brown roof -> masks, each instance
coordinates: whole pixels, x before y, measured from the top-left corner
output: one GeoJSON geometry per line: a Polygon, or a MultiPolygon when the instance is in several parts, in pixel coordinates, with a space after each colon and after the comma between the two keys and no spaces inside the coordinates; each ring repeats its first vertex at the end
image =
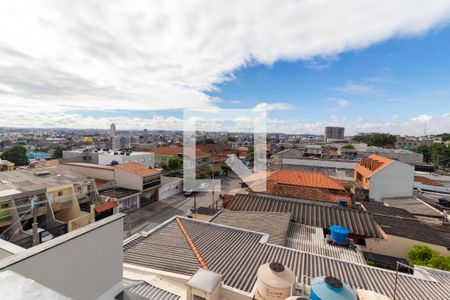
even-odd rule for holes
{"type": "MultiPolygon", "coordinates": [[[[285,170],[276,170],[278,171],[266,172],[267,180],[279,184],[310,187],[326,189],[339,190],[346,190],[341,182],[325,175],[321,173],[315,172],[304,172],[285,170]]],[[[246,182],[253,181],[255,182],[264,178],[264,173],[256,173],[245,180],[246,182]]]]}
{"type": "Polygon", "coordinates": [[[435,180],[430,179],[424,176],[414,176],[414,182],[419,182],[425,185],[439,186],[443,187],[444,185],[439,182],[435,180]]]}
{"type": "MultiPolygon", "coordinates": [[[[172,156],[176,156],[183,153],[183,148],[181,147],[161,147],[154,149],[148,151],[158,155],[172,156]]],[[[202,151],[198,149],[196,149],[196,155],[197,157],[202,156],[208,156],[209,154],[202,151]]]]}
{"type": "Polygon", "coordinates": [[[102,204],[98,204],[100,205],[95,206],[95,211],[98,213],[100,213],[104,211],[108,210],[117,206],[117,202],[115,201],[109,201],[102,204]]]}
{"type": "Polygon", "coordinates": [[[116,167],[134,174],[143,177],[161,174],[159,170],[148,167],[139,163],[124,163],[126,164],[121,164],[114,166],[116,167]]]}

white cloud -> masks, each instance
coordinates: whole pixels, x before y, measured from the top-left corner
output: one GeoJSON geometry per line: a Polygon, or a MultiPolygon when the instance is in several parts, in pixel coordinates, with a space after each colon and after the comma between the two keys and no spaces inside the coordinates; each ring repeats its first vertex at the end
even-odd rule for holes
{"type": "MultiPolygon", "coordinates": [[[[28,126],[41,126],[52,123],[57,126],[79,127],[80,120],[98,128],[104,119],[93,120],[68,113],[73,109],[96,110],[142,110],[188,108],[210,109],[218,106],[219,99],[210,98],[205,92],[217,89],[218,84],[234,78],[233,72],[250,64],[261,63],[269,65],[279,60],[314,60],[318,57],[333,57],[345,51],[366,47],[392,37],[417,35],[448,22],[450,14],[450,2],[446,0],[400,0],[384,2],[363,0],[321,1],[234,0],[148,1],[141,0],[113,1],[68,1],[31,1],[18,0],[0,2],[0,113],[5,124],[4,115],[20,111],[25,118],[10,118],[7,126],[21,126],[28,119],[28,126]]],[[[367,92],[369,88],[349,85],[348,91],[367,92]]]]}
{"type": "Polygon", "coordinates": [[[349,105],[349,101],[345,99],[337,99],[337,102],[338,106],[343,107],[347,106],[349,105]]]}
{"type": "Polygon", "coordinates": [[[337,87],[336,89],[337,91],[348,94],[374,94],[378,92],[376,88],[372,85],[364,83],[359,83],[349,82],[344,85],[345,86],[337,87]]]}
{"type": "Polygon", "coordinates": [[[252,110],[255,112],[266,113],[266,112],[283,110],[287,110],[292,108],[292,105],[291,105],[287,103],[268,103],[262,102],[264,103],[258,103],[252,110]]]}

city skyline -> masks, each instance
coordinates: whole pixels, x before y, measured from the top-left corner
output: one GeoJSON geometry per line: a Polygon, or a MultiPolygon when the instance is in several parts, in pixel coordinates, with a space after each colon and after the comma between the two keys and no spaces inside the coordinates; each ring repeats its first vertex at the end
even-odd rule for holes
{"type": "Polygon", "coordinates": [[[380,7],[372,2],[346,1],[326,10],[333,14],[324,14],[324,7],[296,1],[288,1],[283,5],[268,0],[256,10],[257,4],[225,3],[208,4],[203,1],[188,6],[155,2],[150,13],[141,14],[140,2],[125,7],[95,3],[62,3],[56,6],[50,1],[44,1],[27,10],[20,9],[20,4],[2,3],[0,27],[0,55],[4,58],[0,64],[0,103],[2,110],[0,126],[52,128],[108,128],[112,122],[124,129],[182,130],[182,109],[216,109],[242,108],[265,109],[269,111],[268,131],[272,132],[322,134],[324,126],[345,126],[349,135],[361,132],[384,132],[407,135],[438,134],[450,127],[450,70],[446,67],[450,50],[449,5],[446,1],[417,2],[399,1],[380,7]],[[365,11],[364,19],[356,17],[359,10],[365,11]],[[206,8],[211,13],[207,15],[200,12],[206,8]],[[413,4],[416,10],[407,10],[413,4]],[[14,25],[16,32],[8,31],[14,25]],[[271,13],[275,5],[277,13],[271,13]]]}

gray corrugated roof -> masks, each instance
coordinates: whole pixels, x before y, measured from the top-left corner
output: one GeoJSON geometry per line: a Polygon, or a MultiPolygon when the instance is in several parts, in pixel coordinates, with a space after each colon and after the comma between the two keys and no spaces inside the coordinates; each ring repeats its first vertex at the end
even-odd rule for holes
{"type": "Polygon", "coordinates": [[[161,289],[154,286],[144,281],[138,281],[124,280],[124,300],[139,300],[143,299],[158,300],[177,300],[181,298],[181,297],[177,295],[161,289]]]}
{"type": "MultiPolygon", "coordinates": [[[[216,224],[178,217],[191,237],[210,270],[223,275],[223,281],[225,285],[251,293],[256,281],[256,274],[259,267],[265,263],[275,261],[282,263],[292,269],[298,278],[306,278],[308,283],[311,278],[326,275],[338,277],[352,287],[370,290],[392,297],[394,288],[395,272],[365,265],[357,264],[261,242],[262,234],[216,224]]],[[[173,220],[161,228],[151,233],[124,253],[124,262],[180,274],[193,275],[200,266],[193,255],[192,250],[186,247],[186,239],[180,233],[177,223],[173,220]]],[[[438,282],[416,278],[406,274],[399,274],[397,299],[446,299],[449,290],[445,286],[438,282]]]]}
{"type": "Polygon", "coordinates": [[[251,193],[249,194],[236,194],[230,204],[226,207],[231,210],[242,211],[257,211],[280,212],[291,212],[293,220],[297,223],[324,228],[328,228],[332,225],[340,225],[345,227],[355,234],[368,237],[381,237],[378,226],[374,220],[370,213],[355,209],[309,202],[304,201],[297,199],[267,195],[251,193]]]}
{"type": "Polygon", "coordinates": [[[443,246],[450,248],[450,239],[444,237],[427,225],[421,222],[406,210],[404,209],[394,207],[386,206],[381,203],[373,202],[362,202],[363,207],[372,213],[375,220],[387,234],[389,234],[412,239],[419,241],[430,243],[443,246]]]}
{"type": "Polygon", "coordinates": [[[269,238],[268,242],[274,244],[284,246],[285,240],[291,217],[291,213],[255,212],[225,211],[211,221],[215,223],[226,225],[269,234],[269,238]]]}
{"type": "Polygon", "coordinates": [[[0,172],[0,190],[11,189],[16,189],[21,192],[27,192],[36,191],[52,187],[79,182],[88,179],[87,177],[71,171],[69,171],[59,167],[45,167],[47,168],[42,168],[26,170],[17,170],[6,172],[0,172]],[[50,173],[47,175],[36,176],[35,172],[48,172],[50,173]]]}
{"type": "Polygon", "coordinates": [[[290,223],[285,246],[295,249],[316,254],[334,258],[345,261],[362,264],[366,264],[363,254],[357,250],[347,247],[332,245],[327,242],[324,236],[323,229],[318,227],[314,227],[296,223],[290,223]]]}

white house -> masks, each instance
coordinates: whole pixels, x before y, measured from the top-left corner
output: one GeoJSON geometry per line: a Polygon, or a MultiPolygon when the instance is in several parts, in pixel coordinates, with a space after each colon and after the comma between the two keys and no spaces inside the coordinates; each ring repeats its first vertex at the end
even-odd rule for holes
{"type": "Polygon", "coordinates": [[[383,198],[404,197],[410,197],[413,193],[414,171],[414,167],[410,165],[384,157],[376,155],[372,155],[362,159],[360,164],[355,167],[355,182],[369,191],[369,198],[378,201],[382,201],[383,198]]]}

